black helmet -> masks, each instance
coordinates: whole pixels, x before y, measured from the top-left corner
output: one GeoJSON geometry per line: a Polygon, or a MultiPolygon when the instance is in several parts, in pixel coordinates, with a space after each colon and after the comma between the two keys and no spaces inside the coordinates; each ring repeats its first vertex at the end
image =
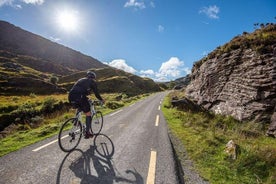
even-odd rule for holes
{"type": "Polygon", "coordinates": [[[96,74],[95,73],[91,71],[87,71],[87,77],[90,78],[96,79],[96,74]]]}

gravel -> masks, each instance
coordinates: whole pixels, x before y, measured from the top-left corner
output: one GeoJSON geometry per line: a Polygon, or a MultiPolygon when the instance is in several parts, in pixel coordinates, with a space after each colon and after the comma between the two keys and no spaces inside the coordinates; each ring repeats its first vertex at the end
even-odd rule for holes
{"type": "Polygon", "coordinates": [[[189,159],[185,148],[181,141],[175,136],[170,132],[169,131],[169,135],[172,146],[174,153],[176,165],[177,168],[176,169],[178,173],[178,177],[179,181],[180,184],[209,184],[209,182],[203,179],[198,173],[195,169],[193,165],[193,161],[189,159]]]}

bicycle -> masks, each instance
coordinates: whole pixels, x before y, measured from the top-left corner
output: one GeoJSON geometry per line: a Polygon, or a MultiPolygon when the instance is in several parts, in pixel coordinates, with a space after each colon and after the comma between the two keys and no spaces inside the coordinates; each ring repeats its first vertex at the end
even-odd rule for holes
{"type": "MultiPolygon", "coordinates": [[[[58,139],[59,147],[65,152],[70,152],[75,149],[78,145],[80,141],[82,136],[85,135],[86,129],[85,123],[83,122],[82,117],[82,113],[83,113],[78,107],[76,111],[75,117],[69,119],[64,122],[59,132],[58,139]]],[[[103,126],[103,119],[102,112],[97,110],[96,111],[95,105],[101,104],[102,105],[100,101],[97,101],[89,100],[92,117],[91,126],[91,131],[94,135],[98,135],[101,131],[103,126]]]]}

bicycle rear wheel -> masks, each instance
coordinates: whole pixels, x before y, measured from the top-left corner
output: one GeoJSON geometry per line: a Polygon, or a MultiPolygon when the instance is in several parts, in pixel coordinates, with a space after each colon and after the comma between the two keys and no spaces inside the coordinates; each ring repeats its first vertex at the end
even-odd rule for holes
{"type": "Polygon", "coordinates": [[[91,129],[92,133],[96,135],[100,133],[102,129],[103,125],[103,117],[101,112],[100,111],[96,111],[96,112],[92,117],[91,125],[91,129]]]}
{"type": "Polygon", "coordinates": [[[58,138],[58,142],[61,149],[62,150],[65,152],[69,152],[75,149],[78,145],[80,141],[82,134],[82,127],[80,121],[79,123],[77,118],[70,118],[72,119],[68,119],[62,126],[59,132],[58,138]]]}

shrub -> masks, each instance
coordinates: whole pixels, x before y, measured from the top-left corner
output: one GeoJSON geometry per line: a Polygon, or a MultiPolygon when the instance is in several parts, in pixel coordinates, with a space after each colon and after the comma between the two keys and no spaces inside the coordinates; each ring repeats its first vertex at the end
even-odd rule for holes
{"type": "Polygon", "coordinates": [[[32,117],[31,120],[31,124],[38,125],[42,123],[43,123],[44,119],[43,117],[39,116],[34,116],[36,117],[32,117]]]}
{"type": "Polygon", "coordinates": [[[52,77],[51,75],[50,82],[53,84],[57,84],[57,83],[59,79],[59,78],[53,75],[52,77]]]}
{"type": "Polygon", "coordinates": [[[110,101],[106,103],[106,106],[109,108],[115,110],[113,109],[117,109],[124,106],[124,104],[120,102],[118,102],[110,101]]]}
{"type": "Polygon", "coordinates": [[[33,98],[34,98],[38,97],[34,94],[36,93],[30,93],[30,95],[29,96],[33,98]]]}
{"type": "Polygon", "coordinates": [[[56,101],[55,99],[51,97],[47,97],[44,101],[41,109],[42,112],[48,113],[52,112],[54,108],[54,103],[55,105],[56,101]]]}
{"type": "Polygon", "coordinates": [[[11,117],[16,117],[15,120],[15,122],[20,123],[25,122],[29,122],[31,118],[38,114],[38,112],[35,108],[35,105],[29,102],[27,102],[22,105],[18,107],[18,109],[14,111],[10,117],[13,118],[11,117]]]}

